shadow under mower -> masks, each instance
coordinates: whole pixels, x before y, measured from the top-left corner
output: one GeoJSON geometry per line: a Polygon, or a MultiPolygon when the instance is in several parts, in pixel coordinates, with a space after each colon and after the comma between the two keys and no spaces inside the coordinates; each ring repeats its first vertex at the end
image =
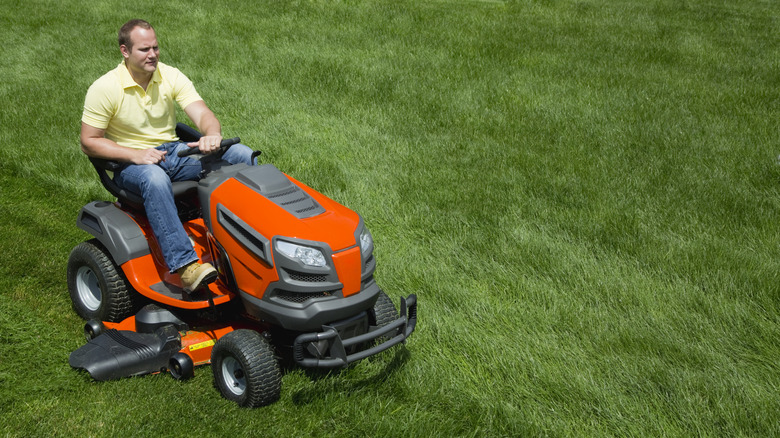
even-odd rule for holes
{"type": "MultiPolygon", "coordinates": [[[[308,368],[340,368],[405,342],[416,326],[416,295],[401,298],[399,311],[374,280],[373,238],[358,214],[282,173],[272,165],[230,165],[220,159],[223,153],[240,139],[224,140],[220,151],[201,157],[205,175],[199,182],[179,182],[172,184],[179,216],[201,261],[213,264],[219,273],[214,281],[189,294],[183,290],[178,276],[169,273],[143,210],[143,199],[118,187],[107,173],[120,166],[114,162],[91,158],[104,186],[116,197],[118,202],[94,201],[82,208],[77,221],[79,227],[94,237],[72,249],[67,266],[68,287],[75,311],[86,320],[85,332],[88,343],[71,353],[69,362],[72,367],[86,370],[98,381],[168,371],[177,379],[192,378],[194,366],[211,363],[215,386],[224,397],[246,407],[258,407],[275,402],[281,394],[281,359],[308,368]]],[[[184,141],[196,141],[201,134],[180,122],[176,134],[184,141]]]]}

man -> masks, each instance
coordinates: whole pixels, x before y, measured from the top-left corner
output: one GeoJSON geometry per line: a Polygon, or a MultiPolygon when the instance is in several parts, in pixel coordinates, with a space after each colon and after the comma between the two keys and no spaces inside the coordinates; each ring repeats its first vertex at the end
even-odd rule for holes
{"type": "MultiPolygon", "coordinates": [[[[209,263],[201,264],[179,219],[173,198],[171,181],[197,180],[202,169],[199,160],[190,157],[178,158],[177,151],[191,147],[198,147],[201,153],[206,154],[217,150],[222,139],[220,122],[198,94],[189,79],[178,70],[159,62],[159,48],[154,29],[147,21],[131,20],[123,25],[118,36],[119,48],[124,60],[119,66],[94,82],[87,92],[81,125],[80,140],[83,152],[89,156],[118,161],[124,166],[114,174],[114,180],[118,185],[143,197],[146,214],[170,272],[179,274],[185,291],[191,292],[216,278],[216,270],[209,263]],[[188,143],[179,142],[175,134],[175,101],[204,135],[198,142],[188,143]]],[[[252,164],[251,149],[239,144],[230,148],[223,157],[227,162],[252,164]]]]}

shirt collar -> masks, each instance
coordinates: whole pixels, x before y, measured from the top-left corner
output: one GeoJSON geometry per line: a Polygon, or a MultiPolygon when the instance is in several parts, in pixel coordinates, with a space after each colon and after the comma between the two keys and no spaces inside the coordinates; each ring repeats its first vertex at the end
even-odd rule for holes
{"type": "MultiPolygon", "coordinates": [[[[139,85],[135,82],[127,68],[125,62],[123,61],[119,64],[118,68],[121,84],[123,88],[131,88],[139,85]]],[[[155,70],[151,79],[150,83],[158,83],[162,81],[161,76],[160,69],[160,65],[159,61],[157,67],[155,70]]]]}

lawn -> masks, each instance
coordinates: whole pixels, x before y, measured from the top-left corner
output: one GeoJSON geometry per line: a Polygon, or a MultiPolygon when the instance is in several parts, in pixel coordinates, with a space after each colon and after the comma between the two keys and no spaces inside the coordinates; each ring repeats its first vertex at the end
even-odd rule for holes
{"type": "Polygon", "coordinates": [[[150,1],[2,0],[0,35],[0,218],[0,435],[13,436],[514,436],[780,436],[780,197],[780,4],[774,1],[658,0],[416,1],[150,1]],[[239,408],[218,395],[208,366],[197,368],[195,379],[182,383],[161,374],[98,384],[68,365],[68,354],[84,343],[80,320],[70,306],[64,270],[70,250],[89,236],[74,225],[79,208],[93,199],[110,199],[77,145],[85,89],[120,61],[115,33],[124,21],[140,16],[156,27],[164,61],[187,73],[222,123],[224,133],[264,152],[261,159],[362,214],[376,241],[377,281],[392,298],[415,293],[420,303],[417,330],[406,345],[336,373],[317,374],[294,368],[284,373],[281,401],[256,411],[239,408]]]}

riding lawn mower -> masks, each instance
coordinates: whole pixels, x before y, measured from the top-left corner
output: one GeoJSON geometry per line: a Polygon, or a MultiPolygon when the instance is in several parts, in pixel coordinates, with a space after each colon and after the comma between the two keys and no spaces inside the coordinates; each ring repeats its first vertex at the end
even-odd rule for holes
{"type": "MultiPolygon", "coordinates": [[[[146,218],[141,197],[116,185],[109,174],[119,169],[120,163],[90,158],[104,186],[118,201],[93,201],[82,208],[76,224],[94,237],[72,249],[67,266],[68,287],[75,311],[87,321],[84,330],[88,342],[70,354],[69,363],[99,381],[167,371],[177,380],[193,377],[195,366],[211,363],[215,386],[224,397],[248,408],[271,404],[280,397],[283,363],[309,368],[341,368],[405,342],[416,327],[417,299],[414,294],[400,300],[400,312],[374,280],[375,263],[373,238],[359,215],[283,173],[273,165],[227,164],[220,157],[237,139],[224,140],[220,150],[200,158],[204,173],[201,180],[173,183],[174,197],[180,218],[202,263],[211,263],[219,271],[217,279],[192,292],[184,291],[177,275],[170,273],[146,218]]],[[[196,141],[201,134],[180,122],[176,131],[181,141],[196,141]]]]}

